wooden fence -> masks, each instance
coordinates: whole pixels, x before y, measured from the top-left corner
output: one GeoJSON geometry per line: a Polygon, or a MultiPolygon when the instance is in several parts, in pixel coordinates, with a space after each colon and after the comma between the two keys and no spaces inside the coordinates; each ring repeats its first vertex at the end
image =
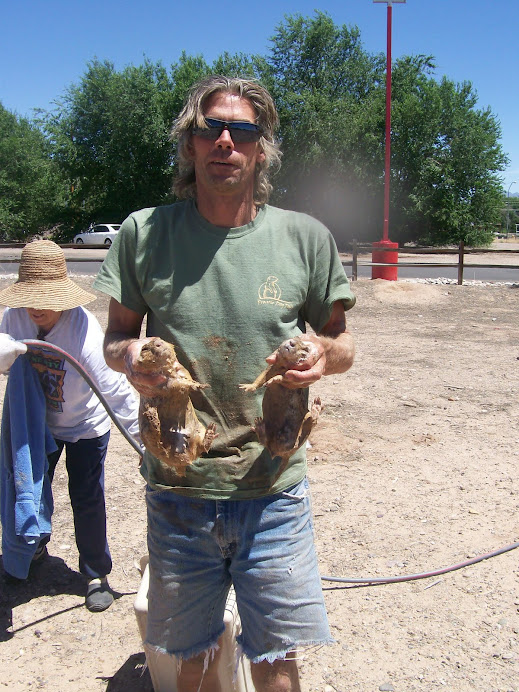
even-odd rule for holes
{"type": "MultiPolygon", "coordinates": [[[[399,255],[397,263],[397,267],[446,267],[457,268],[457,283],[462,286],[464,269],[477,267],[484,268],[519,269],[519,250],[507,249],[466,248],[462,240],[457,248],[417,247],[381,248],[377,246],[376,251],[383,250],[384,253],[395,252],[399,255]],[[518,255],[518,261],[517,265],[493,263],[465,263],[465,256],[483,254],[488,255],[493,253],[518,255]],[[400,260],[400,256],[405,254],[420,255],[452,255],[457,257],[456,262],[426,262],[414,261],[408,262],[400,260]]],[[[388,262],[384,263],[369,261],[358,256],[364,254],[371,254],[374,248],[372,244],[361,244],[354,240],[351,245],[352,260],[342,260],[343,266],[352,266],[352,280],[356,281],[358,277],[358,266],[382,267],[394,267],[395,263],[388,262]]]]}

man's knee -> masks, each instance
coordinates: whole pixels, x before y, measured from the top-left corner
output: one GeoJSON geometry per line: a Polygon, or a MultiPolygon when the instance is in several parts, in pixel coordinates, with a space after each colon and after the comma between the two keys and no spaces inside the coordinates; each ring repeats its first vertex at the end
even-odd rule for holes
{"type": "Polygon", "coordinates": [[[216,646],[198,655],[187,659],[182,659],[179,664],[177,676],[177,686],[178,692],[195,692],[199,690],[202,692],[220,692],[220,687],[218,677],[218,665],[220,657],[220,649],[216,646]]]}
{"type": "Polygon", "coordinates": [[[251,663],[251,675],[257,692],[300,692],[299,677],[296,660],[289,658],[286,660],[281,659],[273,662],[263,661],[259,663],[251,663]]]}

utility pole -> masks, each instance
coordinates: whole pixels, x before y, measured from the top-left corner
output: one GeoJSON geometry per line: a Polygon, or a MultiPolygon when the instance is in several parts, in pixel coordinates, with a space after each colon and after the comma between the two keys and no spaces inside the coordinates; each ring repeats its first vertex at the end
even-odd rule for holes
{"type": "MultiPolygon", "coordinates": [[[[373,244],[372,261],[398,264],[398,243],[392,243],[389,239],[389,213],[390,191],[391,149],[391,74],[392,60],[391,56],[392,18],[392,5],[396,3],[406,4],[406,0],[373,0],[374,3],[387,3],[387,9],[386,86],[385,144],[384,204],[383,236],[382,240],[373,244]],[[393,251],[388,248],[395,248],[393,251]]],[[[372,267],[372,278],[381,278],[391,280],[397,280],[397,267],[372,267]]]]}

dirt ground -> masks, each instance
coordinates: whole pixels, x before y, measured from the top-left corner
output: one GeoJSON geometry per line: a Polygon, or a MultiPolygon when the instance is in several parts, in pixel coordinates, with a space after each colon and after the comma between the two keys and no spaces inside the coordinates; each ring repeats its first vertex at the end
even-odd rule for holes
{"type": "MultiPolygon", "coordinates": [[[[413,282],[358,281],[353,286],[358,302],[347,318],[358,345],[355,366],[345,375],[327,377],[312,388],[326,406],[308,450],[317,544],[322,575],[358,579],[427,574],[519,542],[517,468],[519,460],[519,275],[515,285],[436,285],[413,282]]],[[[335,644],[309,653],[300,666],[304,692],[394,691],[519,692],[519,551],[511,550],[462,569],[422,579],[379,585],[322,582],[335,644]]],[[[110,609],[98,615],[84,609],[84,583],[79,573],[64,465],[58,465],[54,484],[55,508],[50,557],[22,586],[4,585],[0,569],[0,689],[88,692],[152,692],[132,604],[141,578],[136,566],[145,549],[144,483],[138,472],[136,454],[116,429],[108,453],[106,486],[109,540],[115,565],[109,582],[120,595],[110,609]]],[[[106,326],[107,299],[100,294],[92,309],[106,326]]],[[[77,279],[90,290],[91,278],[77,279]]],[[[0,378],[2,394],[6,377],[0,378]]]]}

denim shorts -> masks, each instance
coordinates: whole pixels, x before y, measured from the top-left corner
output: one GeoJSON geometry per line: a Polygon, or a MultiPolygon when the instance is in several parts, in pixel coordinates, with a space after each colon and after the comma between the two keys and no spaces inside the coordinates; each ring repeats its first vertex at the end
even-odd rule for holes
{"type": "Polygon", "coordinates": [[[146,645],[158,651],[175,655],[180,659],[187,659],[214,647],[224,628],[223,620],[227,594],[233,583],[242,629],[237,641],[246,656],[254,662],[284,658],[289,652],[313,645],[332,643],[324,602],[313,538],[313,528],[308,483],[305,478],[301,483],[281,493],[251,500],[210,500],[186,497],[167,490],[147,489],[148,537],[150,576],[146,645]]]}

